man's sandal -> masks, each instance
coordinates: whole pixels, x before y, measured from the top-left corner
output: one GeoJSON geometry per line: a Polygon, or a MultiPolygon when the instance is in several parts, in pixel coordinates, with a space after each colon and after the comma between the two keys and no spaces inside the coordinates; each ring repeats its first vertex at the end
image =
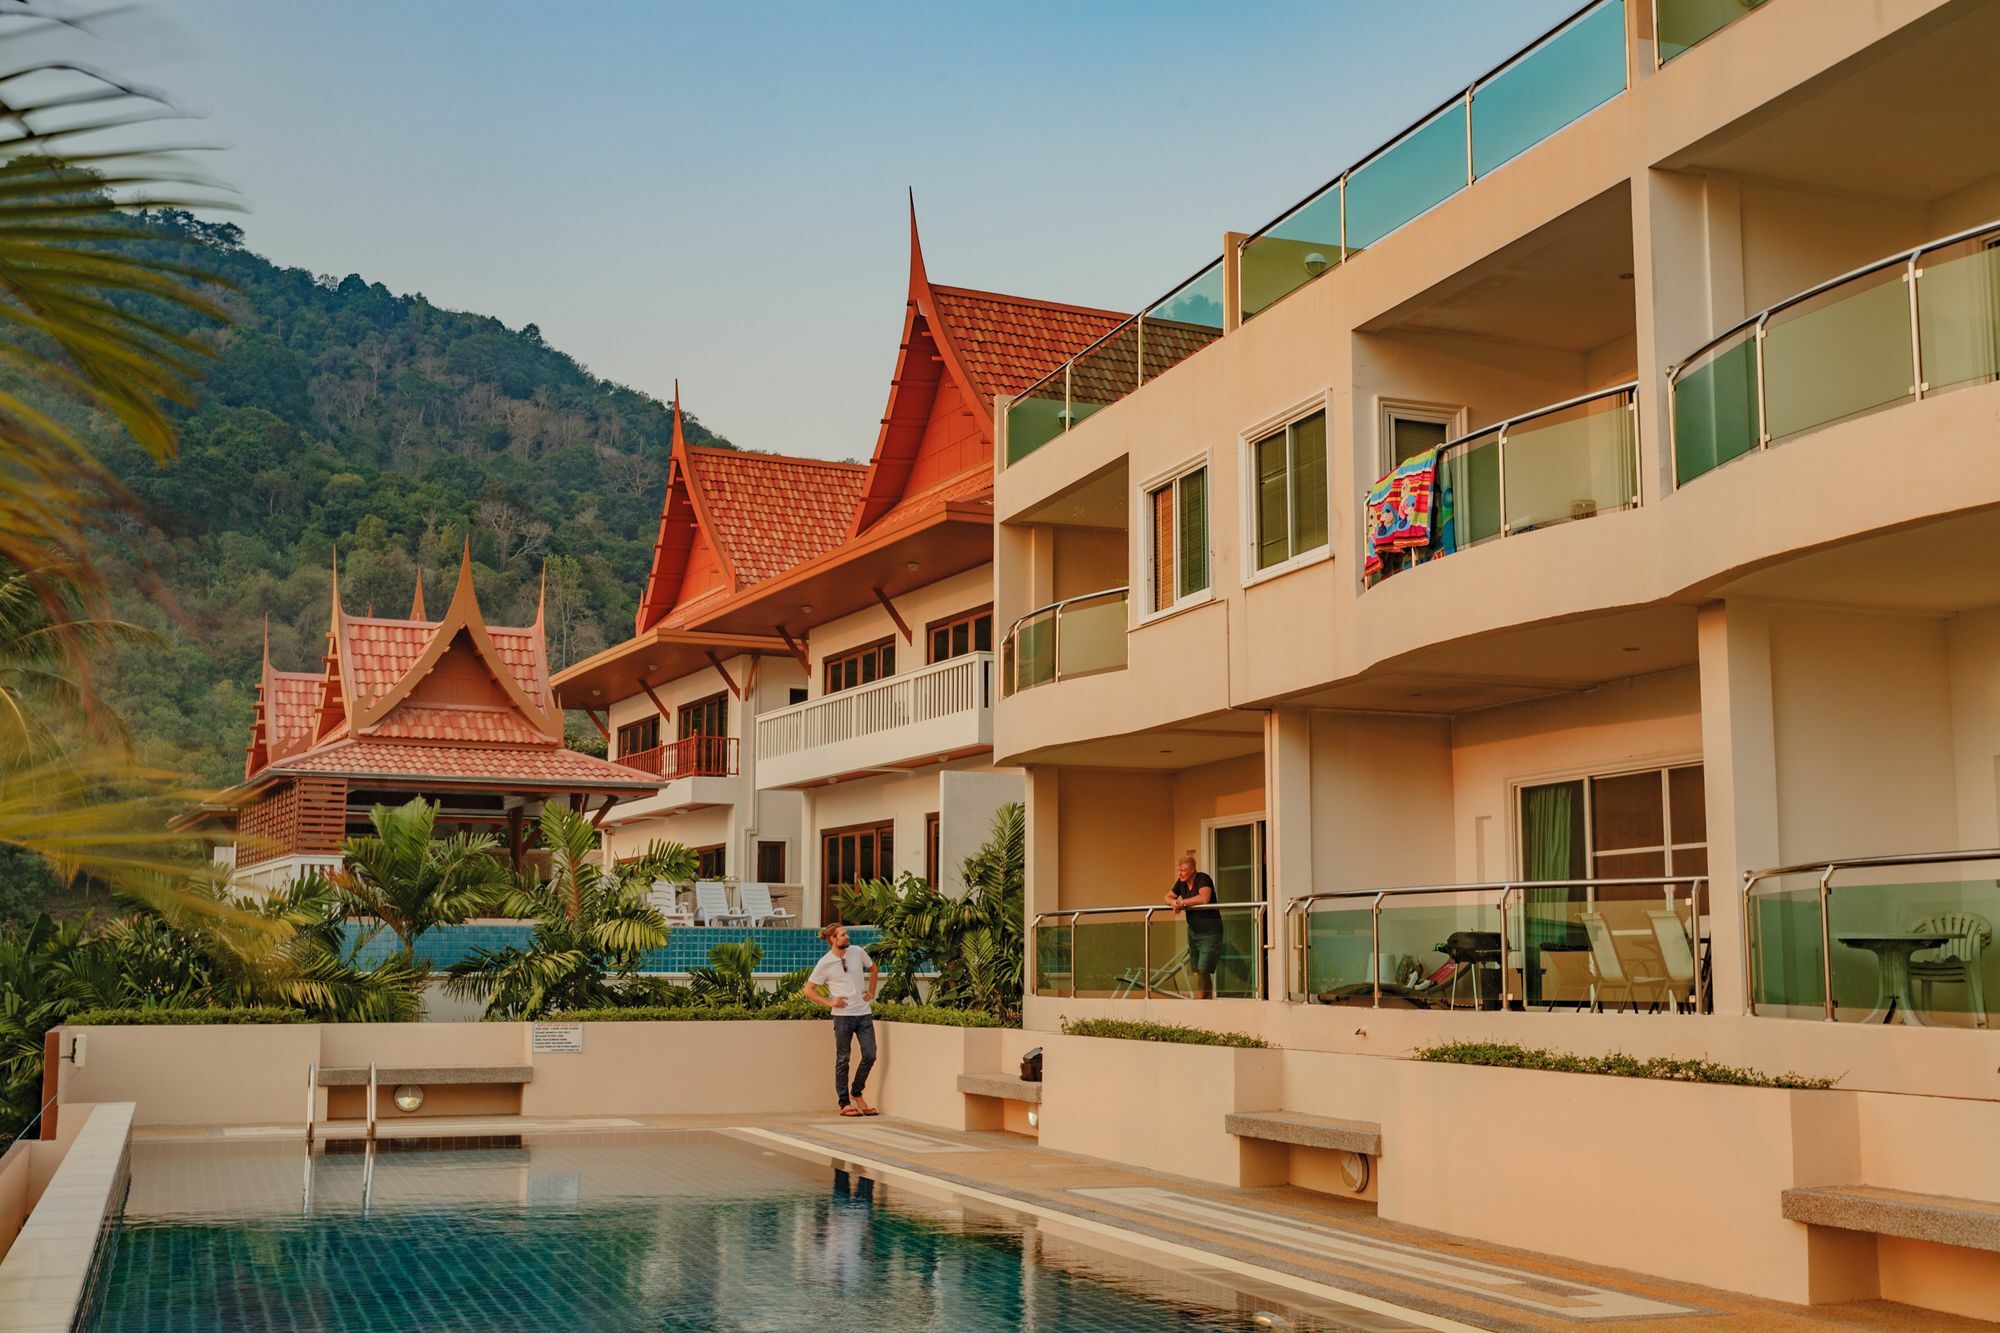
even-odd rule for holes
{"type": "Polygon", "coordinates": [[[839,1115],[846,1117],[858,1117],[867,1113],[849,1105],[843,1106],[839,1109],[839,1115]]]}

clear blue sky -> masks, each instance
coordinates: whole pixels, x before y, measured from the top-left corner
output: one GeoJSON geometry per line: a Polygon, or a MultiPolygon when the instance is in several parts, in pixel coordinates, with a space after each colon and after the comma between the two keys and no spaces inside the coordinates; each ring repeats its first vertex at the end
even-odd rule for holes
{"type": "Polygon", "coordinates": [[[1225,230],[1251,230],[1572,10],[1580,0],[1246,0],[936,5],[849,3],[522,3],[515,0],[177,0],[155,7],[173,29],[106,58],[207,116],[200,135],[224,148],[212,166],[243,193],[249,244],[281,263],[370,280],[541,331],[598,373],[666,397],[678,375],[688,409],[744,447],[863,458],[873,445],[900,330],[906,259],[904,187],[913,186],[934,280],[1130,310],[1213,258],[1225,230]]]}

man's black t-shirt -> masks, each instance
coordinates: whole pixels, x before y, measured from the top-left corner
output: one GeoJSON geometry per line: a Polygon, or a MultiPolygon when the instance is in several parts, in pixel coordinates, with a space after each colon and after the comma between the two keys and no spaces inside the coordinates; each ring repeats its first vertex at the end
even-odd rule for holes
{"type": "MultiPolygon", "coordinates": [[[[1195,906],[1184,910],[1190,936],[1213,936],[1221,934],[1223,928],[1219,911],[1203,906],[1195,906]]],[[[1216,898],[1214,882],[1206,873],[1197,871],[1190,882],[1184,882],[1176,877],[1171,890],[1177,898],[1192,898],[1203,888],[1209,890],[1211,904],[1216,898]]]]}

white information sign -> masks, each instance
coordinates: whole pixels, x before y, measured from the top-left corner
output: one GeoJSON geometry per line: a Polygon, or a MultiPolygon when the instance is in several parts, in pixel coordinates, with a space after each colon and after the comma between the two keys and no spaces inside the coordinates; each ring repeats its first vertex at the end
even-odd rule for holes
{"type": "Polygon", "coordinates": [[[582,1053],[584,1049],[583,1023],[540,1023],[532,1024],[531,1051],[536,1054],[551,1053],[582,1053]]]}

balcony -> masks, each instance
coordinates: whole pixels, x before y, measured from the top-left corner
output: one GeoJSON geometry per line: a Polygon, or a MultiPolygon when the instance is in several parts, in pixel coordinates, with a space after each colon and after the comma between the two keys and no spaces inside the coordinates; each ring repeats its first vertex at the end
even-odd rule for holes
{"type": "Polygon", "coordinates": [[[1368,587],[1406,569],[1468,547],[1639,505],[1636,384],[1627,384],[1538,409],[1456,439],[1388,474],[1371,490],[1365,502],[1362,531],[1369,546],[1363,577],[1368,587]],[[1411,484],[1425,482],[1428,467],[1428,506],[1413,501],[1411,484]]]}
{"type": "Polygon", "coordinates": [[[1016,620],[1003,641],[1003,683],[1008,695],[1062,680],[1124,669],[1127,662],[1126,647],[1128,586],[1068,598],[1033,611],[1016,620]]]}
{"type": "Polygon", "coordinates": [[[1663,66],[1696,45],[1764,4],[1767,0],[1654,0],[1654,14],[1656,29],[1656,64],[1663,66]]]}
{"type": "Polygon", "coordinates": [[[1725,330],[1671,370],[1674,483],[1684,485],[1727,463],[1826,425],[1957,387],[1993,381],[2000,369],[2000,222],[1996,221],[1893,255],[1803,291],[1725,330]]]}
{"type": "Polygon", "coordinates": [[[1222,936],[1212,974],[1194,973],[1187,915],[1160,904],[1126,907],[1086,908],[1038,914],[1030,924],[1034,956],[1033,993],[1044,997],[1143,1000],[1178,998],[1264,999],[1263,940],[1266,905],[1262,902],[1222,902],[1207,910],[1219,921],[1222,936]]]}
{"type": "Polygon", "coordinates": [[[1234,252],[1208,266],[1014,399],[1005,413],[1004,460],[1017,462],[1091,415],[1128,395],[1292,292],[1347,263],[1364,250],[1627,89],[1626,0],[1595,0],[1242,242],[1234,252]]]}
{"type": "Polygon", "coordinates": [[[733,737],[694,735],[667,744],[617,757],[613,762],[659,776],[666,782],[658,796],[648,797],[618,812],[624,816],[682,813],[735,802],[738,761],[738,739],[733,737]]]}
{"type": "Polygon", "coordinates": [[[977,651],[909,673],[787,707],[757,719],[758,784],[765,789],[808,787],[883,771],[906,770],[992,748],[993,653],[977,651]]]}

